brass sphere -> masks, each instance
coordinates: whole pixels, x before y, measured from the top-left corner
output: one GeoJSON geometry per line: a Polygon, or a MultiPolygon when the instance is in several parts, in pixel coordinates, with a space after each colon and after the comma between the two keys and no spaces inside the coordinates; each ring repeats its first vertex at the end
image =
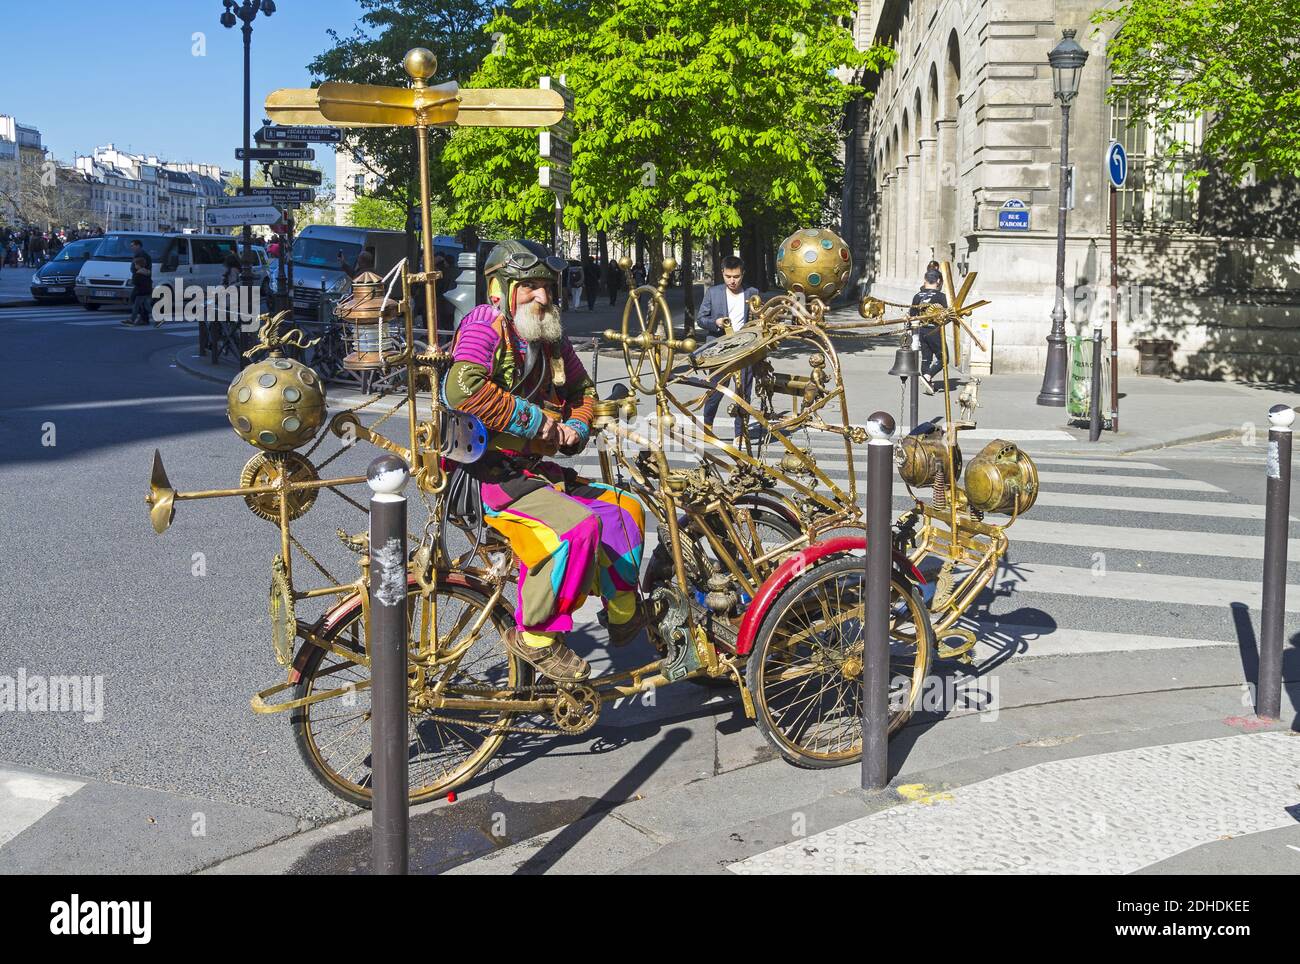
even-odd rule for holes
{"type": "Polygon", "coordinates": [[[675,258],[670,257],[663,260],[662,267],[665,274],[670,274],[677,269],[678,263],[675,258]]]}
{"type": "Polygon", "coordinates": [[[783,241],[778,250],[776,262],[778,284],[789,293],[798,294],[828,302],[844,288],[852,269],[852,258],[846,243],[831,230],[821,229],[800,229],[783,241]]]}
{"type": "Polygon", "coordinates": [[[632,266],[632,260],[629,256],[625,255],[617,258],[617,264],[621,269],[626,270],[632,266]]]}
{"type": "Polygon", "coordinates": [[[437,65],[437,57],[430,49],[422,47],[416,47],[407,52],[403,60],[403,66],[408,75],[414,80],[426,81],[435,75],[437,65]]]}
{"type": "Polygon", "coordinates": [[[247,367],[235,377],[228,390],[228,420],[242,439],[259,448],[269,451],[289,451],[311,441],[326,417],[326,401],[324,388],[318,375],[310,367],[291,359],[271,357],[247,367]]]}

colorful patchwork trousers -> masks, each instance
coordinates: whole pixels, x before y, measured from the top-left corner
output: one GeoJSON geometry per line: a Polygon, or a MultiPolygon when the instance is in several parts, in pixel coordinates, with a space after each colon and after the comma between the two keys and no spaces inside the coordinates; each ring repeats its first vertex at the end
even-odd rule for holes
{"type": "Polygon", "coordinates": [[[545,461],[534,469],[501,481],[483,482],[481,488],[486,522],[508,540],[519,562],[519,588],[515,618],[527,644],[545,646],[558,634],[573,629],[572,615],[593,593],[600,593],[611,624],[625,623],[634,613],[644,535],[644,509],[630,494],[611,486],[582,479],[573,471],[545,461]]]}

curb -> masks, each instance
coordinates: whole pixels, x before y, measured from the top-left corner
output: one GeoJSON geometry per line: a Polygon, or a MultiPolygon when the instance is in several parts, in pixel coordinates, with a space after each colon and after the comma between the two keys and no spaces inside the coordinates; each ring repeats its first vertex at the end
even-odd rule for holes
{"type": "Polygon", "coordinates": [[[1235,428],[1206,432],[1183,438],[1178,438],[1118,451],[1117,455],[1127,455],[1144,453],[1161,450],[1167,448],[1208,441],[1212,441],[1229,438],[1236,436],[1240,430],[1235,428]]]}
{"type": "Polygon", "coordinates": [[[177,367],[196,378],[228,386],[230,378],[221,376],[216,373],[225,370],[225,365],[207,366],[208,370],[193,363],[186,347],[177,351],[174,358],[177,367]]]}
{"type": "Polygon", "coordinates": [[[39,306],[40,303],[34,299],[28,298],[29,299],[10,301],[0,301],[0,308],[23,307],[39,306]]]}

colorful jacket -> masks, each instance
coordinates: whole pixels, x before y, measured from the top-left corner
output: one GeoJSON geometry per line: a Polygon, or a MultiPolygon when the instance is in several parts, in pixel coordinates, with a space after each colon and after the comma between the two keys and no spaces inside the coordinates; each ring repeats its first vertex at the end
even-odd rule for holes
{"type": "Polygon", "coordinates": [[[443,382],[443,398],[449,407],[477,416],[490,432],[489,449],[511,452],[542,452],[542,447],[530,444],[542,428],[542,417],[557,417],[576,431],[584,444],[589,439],[597,391],[566,336],[556,346],[536,345],[544,354],[523,385],[517,384],[525,362],[527,346],[501,312],[489,305],[479,305],[461,321],[452,348],[453,362],[443,382]],[[563,360],[564,384],[558,387],[552,377],[552,357],[563,360]]]}

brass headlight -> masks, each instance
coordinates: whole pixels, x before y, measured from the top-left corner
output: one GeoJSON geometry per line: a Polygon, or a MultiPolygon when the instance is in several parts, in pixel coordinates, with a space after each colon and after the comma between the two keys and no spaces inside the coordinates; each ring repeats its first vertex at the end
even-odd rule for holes
{"type": "MultiPolygon", "coordinates": [[[[937,432],[930,435],[907,435],[900,441],[901,461],[898,474],[912,488],[921,488],[932,486],[938,477],[940,470],[945,469],[945,445],[942,433],[937,432]]],[[[961,476],[963,462],[959,446],[955,442],[952,447],[953,465],[953,479],[948,480],[950,484],[961,476]]]]}
{"type": "Polygon", "coordinates": [[[1039,484],[1037,470],[1031,458],[1012,442],[1004,440],[995,440],[988,443],[972,461],[967,469],[965,486],[969,507],[987,513],[1007,513],[1022,514],[1032,507],[1037,497],[1039,484]]]}

